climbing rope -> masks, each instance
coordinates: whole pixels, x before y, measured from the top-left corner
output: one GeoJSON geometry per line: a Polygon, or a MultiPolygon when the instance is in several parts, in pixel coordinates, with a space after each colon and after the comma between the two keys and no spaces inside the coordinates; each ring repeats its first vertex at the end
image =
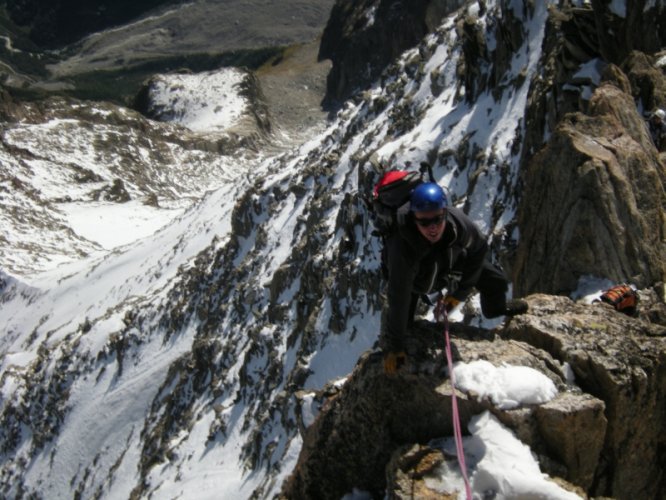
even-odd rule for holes
{"type": "Polygon", "coordinates": [[[463,446],[460,419],[456,395],[456,388],[455,377],[453,367],[451,346],[449,333],[448,316],[445,305],[439,305],[435,310],[436,321],[444,323],[445,348],[449,374],[452,387],[452,417],[457,458],[460,467],[464,482],[467,500],[472,500],[472,495],[470,483],[468,478],[463,446]]]}

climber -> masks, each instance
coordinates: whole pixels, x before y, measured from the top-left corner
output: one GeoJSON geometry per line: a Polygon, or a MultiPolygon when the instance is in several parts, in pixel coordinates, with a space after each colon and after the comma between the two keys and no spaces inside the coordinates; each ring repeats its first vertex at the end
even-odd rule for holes
{"type": "Polygon", "coordinates": [[[658,151],[663,151],[666,147],[666,111],[659,108],[651,113],[648,125],[651,137],[658,151]]]}
{"type": "Polygon", "coordinates": [[[447,294],[439,298],[448,311],[467,298],[474,286],[480,293],[482,312],[487,319],[504,315],[513,316],[527,311],[527,303],[523,300],[505,300],[509,282],[503,271],[488,260],[488,244],[475,224],[460,210],[448,206],[446,195],[440,186],[433,182],[425,182],[414,189],[410,197],[409,210],[405,219],[387,238],[385,244],[386,267],[388,272],[387,299],[383,312],[380,339],[380,346],[384,354],[384,368],[387,373],[393,373],[407,362],[403,340],[412,323],[419,297],[446,289],[447,294]]]}

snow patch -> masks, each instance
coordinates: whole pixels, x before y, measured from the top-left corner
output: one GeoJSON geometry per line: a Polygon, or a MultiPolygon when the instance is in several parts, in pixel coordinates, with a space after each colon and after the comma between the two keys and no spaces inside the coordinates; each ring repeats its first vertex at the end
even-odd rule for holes
{"type": "Polygon", "coordinates": [[[159,75],[151,82],[150,91],[151,107],[163,121],[175,122],[197,132],[225,131],[238,123],[243,116],[248,106],[248,100],[241,95],[241,86],[248,76],[246,72],[233,68],[225,68],[215,71],[196,74],[177,74],[159,75]]]}

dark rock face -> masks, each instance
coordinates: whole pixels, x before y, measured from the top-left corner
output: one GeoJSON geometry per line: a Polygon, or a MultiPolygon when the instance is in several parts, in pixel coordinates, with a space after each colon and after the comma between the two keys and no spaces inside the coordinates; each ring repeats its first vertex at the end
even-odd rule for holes
{"type": "Polygon", "coordinates": [[[641,2],[626,5],[626,18],[619,18],[604,2],[596,1],[586,7],[564,7],[551,9],[545,32],[542,61],[543,73],[531,83],[529,105],[526,114],[526,121],[529,125],[525,132],[524,165],[542,147],[549,134],[567,113],[580,111],[586,113],[589,98],[585,91],[588,82],[582,82],[578,72],[582,65],[596,60],[603,65],[612,64],[621,68],[631,85],[631,90],[623,87],[624,91],[632,95],[638,108],[646,111],[665,105],[662,71],[655,66],[660,48],[666,44],[663,27],[658,20],[663,18],[664,6],[658,3],[648,8],[641,2]],[[646,23],[637,28],[635,23],[641,18],[646,23]]]}
{"type": "Polygon", "coordinates": [[[666,38],[666,24],[663,16],[666,9],[662,2],[649,2],[645,1],[627,2],[625,9],[625,19],[612,14],[609,4],[602,0],[592,0],[595,26],[598,34],[599,50],[603,58],[608,61],[617,64],[622,63],[632,50],[636,50],[648,53],[658,52],[664,45],[666,38]]]}
{"type": "MultiPolygon", "coordinates": [[[[666,393],[666,327],[645,320],[630,318],[601,303],[589,305],[577,304],[567,298],[537,295],[529,297],[530,314],[516,317],[492,333],[452,324],[456,360],[467,362],[482,359],[497,365],[504,363],[527,366],[541,371],[555,383],[560,393],[547,403],[502,410],[487,400],[479,401],[471,394],[457,396],[464,430],[472,416],[488,410],[537,454],[542,470],[577,492],[620,498],[656,498],[663,489],[664,401],[666,393]],[[562,363],[568,363],[575,374],[575,385],[566,384],[562,363]]],[[[380,496],[385,492],[391,498],[408,498],[418,490],[420,498],[446,498],[429,490],[422,480],[447,458],[427,444],[435,438],[452,435],[451,416],[451,387],[445,373],[441,326],[420,321],[413,331],[409,373],[389,377],[383,373],[380,355],[370,353],[363,357],[341,391],[326,400],[320,414],[306,432],[299,462],[283,490],[283,498],[339,498],[356,487],[380,496]]],[[[652,292],[646,292],[646,306],[660,302],[652,292]]]]}
{"type": "Polygon", "coordinates": [[[405,50],[416,45],[424,35],[435,28],[443,17],[463,4],[463,0],[416,0],[408,2],[401,0],[365,0],[361,1],[337,0],[333,8],[320,45],[319,59],[331,59],[333,65],[328,78],[326,101],[330,106],[345,100],[374,81],[386,66],[405,50]]]}

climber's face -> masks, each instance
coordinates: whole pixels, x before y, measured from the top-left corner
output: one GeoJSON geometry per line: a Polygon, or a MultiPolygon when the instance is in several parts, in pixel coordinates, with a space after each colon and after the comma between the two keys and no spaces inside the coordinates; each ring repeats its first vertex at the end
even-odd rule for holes
{"type": "Polygon", "coordinates": [[[419,212],[414,212],[414,220],[419,231],[422,236],[432,243],[439,241],[443,234],[446,224],[446,211],[442,209],[419,212]]]}

